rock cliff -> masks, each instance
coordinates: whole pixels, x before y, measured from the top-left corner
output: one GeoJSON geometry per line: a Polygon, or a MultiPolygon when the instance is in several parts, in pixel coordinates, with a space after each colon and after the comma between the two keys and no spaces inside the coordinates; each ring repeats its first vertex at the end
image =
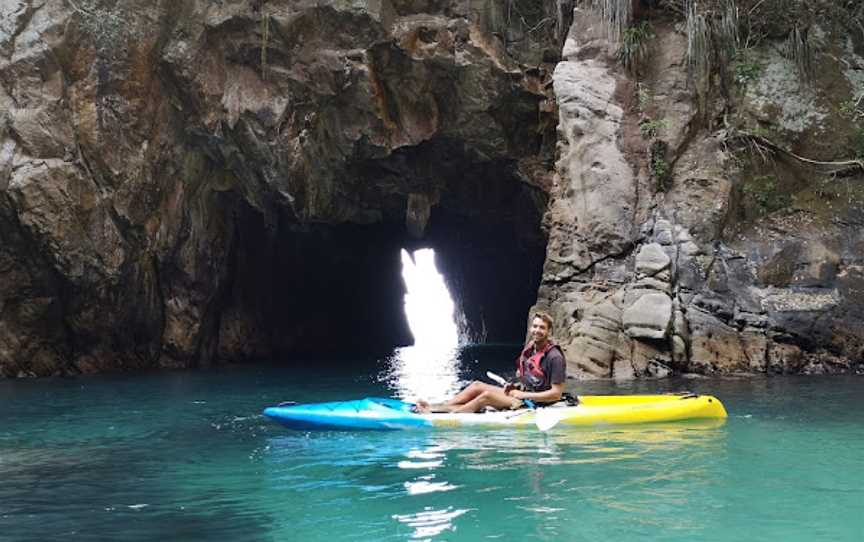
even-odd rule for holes
{"type": "Polygon", "coordinates": [[[518,299],[524,312],[536,295],[545,241],[540,225],[552,161],[555,120],[547,82],[563,36],[552,1],[517,14],[492,1],[396,0],[189,0],[9,0],[0,5],[0,374],[7,376],[43,375],[153,366],[182,367],[290,352],[379,347],[410,342],[402,309],[399,249],[430,244],[436,246],[464,313],[464,332],[501,338],[521,328],[521,314],[500,321],[501,307],[518,299]],[[490,271],[506,268],[495,290],[487,288],[490,271]]]}
{"type": "Polygon", "coordinates": [[[556,333],[577,376],[627,378],[686,373],[835,372],[859,370],[864,351],[864,243],[861,159],[864,154],[864,16],[857,3],[756,1],[614,0],[7,0],[0,9],[0,373],[12,377],[151,367],[187,367],[288,353],[377,348],[407,343],[399,276],[399,248],[434,246],[459,307],[462,329],[468,337],[518,339],[524,310],[535,302],[556,315],[556,333]]]}
{"type": "Polygon", "coordinates": [[[538,305],[551,308],[560,324],[557,335],[577,376],[623,378],[688,373],[827,373],[861,371],[864,343],[862,316],[864,191],[861,102],[864,95],[864,36],[861,6],[839,3],[705,2],[698,6],[684,2],[628,2],[580,2],[553,80],[559,111],[560,152],[546,223],[551,232],[538,305]]]}

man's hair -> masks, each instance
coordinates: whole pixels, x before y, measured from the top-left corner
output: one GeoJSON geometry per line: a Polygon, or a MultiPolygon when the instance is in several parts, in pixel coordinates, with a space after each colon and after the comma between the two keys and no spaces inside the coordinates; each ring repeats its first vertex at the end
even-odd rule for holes
{"type": "Polygon", "coordinates": [[[554,320],[550,314],[544,311],[537,311],[532,315],[532,320],[538,318],[545,322],[551,332],[553,329],[554,320]]]}

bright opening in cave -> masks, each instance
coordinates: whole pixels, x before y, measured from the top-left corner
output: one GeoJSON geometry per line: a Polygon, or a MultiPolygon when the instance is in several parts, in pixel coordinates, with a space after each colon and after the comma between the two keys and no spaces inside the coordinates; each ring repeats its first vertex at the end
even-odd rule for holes
{"type": "Polygon", "coordinates": [[[454,304],[444,281],[435,264],[435,254],[433,249],[423,249],[414,251],[413,256],[403,249],[401,253],[402,261],[402,275],[406,286],[405,303],[405,312],[416,347],[442,349],[452,349],[458,345],[458,332],[454,317],[454,304]]]}
{"type": "Polygon", "coordinates": [[[403,249],[401,253],[403,274],[406,290],[404,301],[405,312],[414,341],[414,345],[398,349],[392,359],[392,381],[398,396],[412,401],[420,398],[435,401],[441,401],[458,391],[459,381],[456,352],[459,341],[458,331],[454,316],[454,303],[444,281],[435,264],[434,249],[415,250],[412,255],[403,249]]]}

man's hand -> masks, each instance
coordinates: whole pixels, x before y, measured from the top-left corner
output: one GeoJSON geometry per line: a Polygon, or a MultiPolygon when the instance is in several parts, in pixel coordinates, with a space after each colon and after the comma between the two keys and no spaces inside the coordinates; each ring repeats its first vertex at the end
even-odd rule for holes
{"type": "Polygon", "coordinates": [[[526,392],[523,391],[518,389],[512,389],[506,394],[514,398],[519,399],[525,399],[526,397],[526,392]]]}

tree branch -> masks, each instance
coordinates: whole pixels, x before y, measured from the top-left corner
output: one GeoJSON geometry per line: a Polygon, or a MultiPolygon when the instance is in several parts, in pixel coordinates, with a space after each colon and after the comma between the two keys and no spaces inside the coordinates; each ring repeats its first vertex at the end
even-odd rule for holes
{"type": "Polygon", "coordinates": [[[833,168],[832,172],[835,173],[847,170],[859,170],[864,172],[864,160],[860,159],[853,159],[838,161],[819,161],[800,156],[776,144],[764,137],[747,132],[743,132],[732,136],[732,139],[740,139],[788,156],[800,162],[818,167],[829,168],[833,168]]]}

